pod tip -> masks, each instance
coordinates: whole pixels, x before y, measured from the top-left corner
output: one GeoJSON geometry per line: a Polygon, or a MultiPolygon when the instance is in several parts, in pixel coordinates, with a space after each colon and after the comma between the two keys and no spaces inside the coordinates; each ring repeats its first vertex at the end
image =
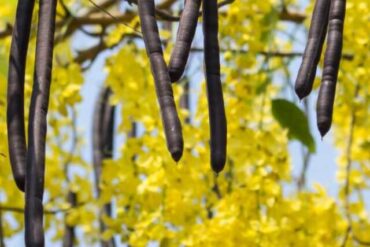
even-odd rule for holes
{"type": "Polygon", "coordinates": [[[318,123],[317,123],[320,134],[322,139],[323,139],[323,137],[327,134],[330,129],[331,125],[330,121],[318,121],[318,123]]]}
{"type": "Polygon", "coordinates": [[[212,169],[216,174],[217,177],[219,173],[222,172],[223,168],[224,170],[225,162],[220,160],[220,161],[217,162],[213,161],[212,160],[211,164],[212,169]]]}
{"type": "Polygon", "coordinates": [[[213,170],[217,178],[218,176],[222,171],[223,169],[223,166],[222,168],[218,167],[216,168],[212,166],[212,170],[213,170]]]}
{"type": "Polygon", "coordinates": [[[173,83],[179,81],[182,75],[182,74],[177,71],[177,70],[169,68],[169,73],[171,82],[173,83]]]}
{"type": "Polygon", "coordinates": [[[177,164],[178,162],[181,158],[182,157],[182,153],[183,153],[181,149],[177,149],[179,150],[173,150],[171,153],[171,155],[173,159],[177,164]]]}
{"type": "Polygon", "coordinates": [[[211,145],[211,167],[213,171],[217,174],[221,172],[224,168],[226,163],[226,142],[223,149],[219,148],[218,148],[211,145]]]}
{"type": "Polygon", "coordinates": [[[308,97],[309,92],[306,92],[304,89],[296,87],[295,90],[296,94],[300,100],[301,102],[307,95],[308,97]]]}
{"type": "Polygon", "coordinates": [[[15,176],[14,179],[16,183],[17,188],[21,191],[24,192],[25,192],[25,177],[23,176],[15,176]]]}

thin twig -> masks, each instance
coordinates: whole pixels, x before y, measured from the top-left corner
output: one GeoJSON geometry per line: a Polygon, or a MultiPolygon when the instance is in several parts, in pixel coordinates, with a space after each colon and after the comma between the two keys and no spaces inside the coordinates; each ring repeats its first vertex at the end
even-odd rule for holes
{"type": "MultiPolygon", "coordinates": [[[[78,203],[75,207],[70,207],[63,209],[43,210],[44,214],[52,215],[54,214],[65,213],[76,208],[81,207],[87,204],[87,202],[80,202],[82,203],[78,203]]],[[[24,208],[20,207],[7,206],[5,205],[0,205],[0,211],[11,212],[15,213],[19,213],[23,214],[24,212],[24,208]]]]}
{"type": "MultiPolygon", "coordinates": [[[[298,181],[298,190],[301,191],[306,185],[306,177],[307,171],[309,167],[311,158],[311,153],[306,147],[305,149],[302,143],[302,145],[303,161],[303,165],[299,180],[298,181]]],[[[307,120],[309,120],[310,119],[309,114],[309,107],[308,100],[310,99],[306,99],[302,102],[304,102],[304,110],[307,117],[307,120]]],[[[308,124],[310,124],[309,121],[308,122],[308,124]]]]}
{"type": "Polygon", "coordinates": [[[116,0],[109,0],[102,2],[97,4],[97,2],[96,5],[98,5],[100,8],[96,8],[96,7],[89,10],[88,14],[90,15],[91,14],[96,13],[102,10],[99,9],[103,8],[101,9],[107,9],[114,5],[115,4],[119,2],[116,0]]]}
{"type": "Polygon", "coordinates": [[[70,149],[68,153],[70,153],[69,154],[65,161],[63,165],[64,169],[64,174],[66,177],[68,183],[70,180],[68,175],[69,171],[70,164],[72,161],[73,157],[75,154],[78,141],[77,126],[77,118],[76,113],[74,108],[71,108],[71,118],[72,124],[71,122],[72,134],[72,141],[70,149]]]}
{"type": "MultiPolygon", "coordinates": [[[[74,108],[72,108],[71,119],[72,117],[72,142],[68,157],[67,158],[64,164],[64,174],[68,183],[70,183],[69,174],[69,172],[70,164],[76,151],[76,149],[78,141],[77,128],[76,129],[77,124],[77,122],[76,124],[77,118],[76,113],[74,108]]],[[[67,225],[67,221],[66,219],[68,214],[67,213],[64,217],[64,219],[65,229],[63,239],[63,247],[71,247],[74,245],[75,233],[75,227],[73,226],[69,226],[67,225]]],[[[76,207],[77,201],[77,196],[74,192],[69,190],[68,193],[67,197],[67,201],[71,206],[72,207],[76,207]]]]}
{"type": "Polygon", "coordinates": [[[341,247],[345,247],[347,242],[349,238],[349,236],[351,232],[351,227],[349,224],[348,227],[346,229],[343,241],[341,245],[341,247]]]}
{"type": "Polygon", "coordinates": [[[141,31],[140,31],[135,28],[124,22],[121,22],[114,16],[108,11],[103,8],[97,4],[92,0],[88,0],[92,5],[98,9],[103,12],[110,17],[120,23],[134,31],[136,33],[141,35],[141,31]]]}
{"type": "Polygon", "coordinates": [[[212,190],[216,195],[218,199],[222,199],[222,194],[219,187],[218,180],[218,176],[216,173],[214,176],[214,187],[213,185],[212,190]]]}
{"type": "Polygon", "coordinates": [[[5,247],[4,238],[3,223],[3,219],[2,210],[0,210],[0,247],[5,247]]]}
{"type": "MultiPolygon", "coordinates": [[[[73,247],[74,245],[75,240],[76,236],[75,231],[75,226],[69,226],[67,223],[67,218],[68,212],[67,212],[64,217],[64,223],[65,225],[64,230],[63,243],[63,247],[73,247]]],[[[67,200],[73,208],[74,207],[75,207],[77,203],[77,194],[71,191],[68,192],[67,200]]]]}
{"type": "Polygon", "coordinates": [[[5,29],[0,31],[0,39],[5,38],[11,35],[12,33],[13,28],[11,24],[7,23],[6,26],[6,28],[5,29]]]}
{"type": "MultiPolygon", "coordinates": [[[[344,189],[345,197],[344,201],[345,205],[345,215],[348,222],[348,226],[345,233],[345,236],[341,245],[341,246],[345,247],[350,235],[352,231],[352,220],[350,212],[350,185],[351,187],[350,175],[352,167],[352,155],[351,157],[353,142],[353,137],[356,121],[356,110],[354,106],[353,105],[351,115],[348,140],[346,150],[346,175],[344,189]]],[[[355,96],[354,98],[358,97],[359,87],[358,85],[356,87],[355,96]]]]}
{"type": "MultiPolygon", "coordinates": [[[[283,51],[250,51],[246,49],[226,49],[220,48],[220,52],[224,53],[226,52],[230,52],[234,54],[240,54],[255,53],[259,55],[274,57],[281,57],[283,58],[288,57],[286,58],[295,57],[299,57],[303,56],[303,52],[293,51],[287,51],[289,52],[283,51]]],[[[191,52],[196,53],[203,53],[203,48],[199,47],[193,47],[192,49],[191,47],[191,52]]],[[[343,54],[342,57],[345,60],[353,60],[354,56],[353,54],[350,54],[346,53],[348,54],[343,54]]]]}
{"type": "Polygon", "coordinates": [[[364,241],[360,239],[354,235],[353,236],[354,241],[355,241],[359,244],[365,246],[370,246],[370,241],[364,241]]]}
{"type": "MultiPolygon", "coordinates": [[[[63,35],[56,38],[56,43],[60,42],[71,36],[75,31],[80,29],[81,26],[90,25],[98,25],[107,26],[122,23],[120,24],[128,25],[128,23],[135,18],[136,13],[128,11],[123,14],[119,16],[115,16],[110,13],[108,18],[101,16],[91,16],[99,11],[107,12],[106,9],[112,6],[116,1],[114,0],[109,0],[99,4],[94,4],[100,7],[98,8],[94,7],[94,8],[87,11],[85,15],[71,18],[64,18],[56,24],[57,30],[59,33],[62,30],[66,30],[63,35]],[[113,18],[110,16],[111,14],[113,18]]],[[[281,12],[279,16],[280,20],[298,23],[302,23],[306,17],[304,14],[287,11],[285,12],[281,12]]],[[[157,10],[157,14],[160,19],[167,21],[171,21],[176,22],[180,20],[178,16],[166,16],[167,12],[162,9],[167,8],[172,5],[173,1],[172,0],[167,2],[172,3],[168,5],[166,0],[163,4],[159,4],[157,10]]],[[[12,32],[12,26],[9,24],[7,24],[5,29],[0,31],[0,39],[2,39],[10,36],[12,32]]],[[[224,6],[222,1],[219,5],[220,7],[224,6]]]]}

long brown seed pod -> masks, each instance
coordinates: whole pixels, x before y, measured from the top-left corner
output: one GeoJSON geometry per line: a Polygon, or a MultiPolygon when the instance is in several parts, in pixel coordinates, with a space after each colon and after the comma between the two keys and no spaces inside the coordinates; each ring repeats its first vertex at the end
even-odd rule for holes
{"type": "Polygon", "coordinates": [[[34,6],[34,0],[19,0],[18,2],[15,22],[12,37],[9,64],[7,98],[7,123],[8,135],[9,155],[14,179],[18,188],[24,192],[25,180],[26,161],[27,147],[25,137],[24,114],[24,88],[26,60],[27,53],[34,6]]]}
{"type": "Polygon", "coordinates": [[[25,225],[25,236],[26,246],[44,246],[43,215],[43,205],[42,205],[44,186],[45,156],[45,144],[47,128],[47,116],[49,99],[49,95],[52,73],[53,50],[56,12],[57,0],[40,0],[39,5],[39,19],[37,36],[34,81],[29,116],[29,143],[27,156],[26,183],[25,225]]]}
{"type": "MultiPolygon", "coordinates": [[[[103,149],[102,149],[104,157],[104,159],[112,159],[113,157],[114,145],[114,134],[115,116],[116,106],[112,105],[109,103],[109,99],[112,94],[112,91],[108,88],[109,92],[108,97],[106,100],[105,108],[103,118],[103,131],[102,135],[104,140],[103,145],[103,149]]],[[[104,207],[105,214],[109,216],[110,217],[112,217],[112,205],[111,203],[107,203],[104,207]]],[[[103,246],[111,247],[115,247],[116,245],[114,238],[112,238],[108,241],[103,241],[103,246]]],[[[106,226],[105,226],[103,221],[100,222],[102,233],[106,228],[106,226]]]]}
{"type": "Polygon", "coordinates": [[[327,46],[324,58],[324,64],[322,80],[317,101],[317,124],[322,137],[329,131],[332,122],[333,108],[334,103],[336,86],[339,68],[342,52],[344,23],[346,6],[346,0],[332,0],[331,2],[329,20],[329,28],[328,33],[327,46]]]}
{"type": "Polygon", "coordinates": [[[147,53],[150,60],[152,73],[154,77],[157,96],[161,111],[162,118],[167,142],[167,146],[174,160],[177,161],[181,158],[183,151],[183,141],[181,124],[177,112],[170,80],[168,69],[163,57],[163,53],[157,25],[155,17],[155,7],[154,0],[138,0],[139,13],[144,41],[147,53]]]}
{"type": "Polygon", "coordinates": [[[220,61],[218,37],[218,13],[217,0],[203,0],[203,22],[205,66],[207,89],[211,137],[211,163],[213,170],[217,173],[223,170],[226,161],[227,127],[224,104],[220,74],[220,61]]]}
{"type": "MultiPolygon", "coordinates": [[[[113,158],[114,124],[114,120],[115,106],[110,104],[108,102],[112,92],[109,87],[104,87],[100,93],[97,102],[95,106],[93,124],[93,158],[95,181],[95,187],[97,195],[100,196],[101,193],[99,185],[100,185],[100,177],[102,173],[103,167],[103,159],[113,158]]],[[[111,246],[115,246],[114,238],[109,241],[101,241],[101,245],[106,247],[111,246]]],[[[104,213],[111,217],[111,204],[109,203],[104,206],[104,213]]],[[[102,220],[99,220],[99,225],[101,233],[106,230],[106,227],[102,220]]],[[[100,218],[103,213],[103,211],[100,212],[100,218]]]]}
{"type": "Polygon", "coordinates": [[[184,9],[180,19],[175,45],[172,52],[169,65],[169,72],[172,83],[178,81],[181,77],[185,69],[188,59],[191,46],[195,33],[198,20],[200,6],[201,4],[201,0],[186,0],[184,9]]]}
{"type": "Polygon", "coordinates": [[[328,21],[329,18],[330,0],[317,0],[315,4],[310,26],[307,44],[304,52],[301,65],[298,74],[295,85],[295,90],[300,99],[304,98],[310,93],[312,89],[318,63],[319,63],[320,58],[327,31],[328,21]]]}
{"type": "Polygon", "coordinates": [[[99,183],[100,185],[100,176],[102,172],[102,162],[104,158],[104,139],[103,135],[104,129],[104,113],[106,109],[106,104],[110,94],[110,88],[103,88],[98,97],[95,107],[94,111],[93,124],[93,163],[94,167],[95,185],[97,194],[100,194],[99,183]]]}

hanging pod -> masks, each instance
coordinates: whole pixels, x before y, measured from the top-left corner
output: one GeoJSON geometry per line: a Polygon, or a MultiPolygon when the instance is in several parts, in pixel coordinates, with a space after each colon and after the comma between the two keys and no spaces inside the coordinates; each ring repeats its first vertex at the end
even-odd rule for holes
{"type": "Polygon", "coordinates": [[[332,122],[333,108],[337,81],[339,68],[342,52],[344,23],[346,7],[346,0],[332,0],[330,5],[329,24],[327,43],[327,46],[324,58],[324,64],[321,84],[317,101],[317,124],[322,137],[329,131],[332,122]]]}
{"type": "Polygon", "coordinates": [[[223,170],[226,160],[227,130],[226,118],[225,113],[223,95],[220,74],[220,61],[218,37],[218,9],[217,0],[203,0],[203,22],[204,44],[204,55],[207,90],[209,112],[210,132],[211,156],[211,165],[213,170],[217,173],[223,170]]]}
{"type": "Polygon", "coordinates": [[[301,64],[296,81],[295,88],[296,93],[301,99],[305,97],[311,92],[316,72],[318,62],[319,62],[325,37],[327,36],[327,45],[324,57],[324,64],[321,83],[316,107],[317,121],[317,126],[322,137],[329,131],[332,122],[333,108],[335,97],[336,86],[342,53],[343,37],[343,32],[346,7],[346,0],[317,0],[314,9],[310,26],[308,39],[301,64]]]}
{"type": "Polygon", "coordinates": [[[24,113],[24,88],[25,76],[26,60],[29,41],[33,10],[35,1],[33,0],[19,0],[17,5],[16,18],[12,35],[9,63],[7,95],[7,124],[8,136],[9,154],[12,171],[17,187],[23,192],[25,189],[25,182],[26,164],[27,148],[25,136],[24,113]]]}
{"type": "Polygon", "coordinates": [[[57,0],[39,0],[39,17],[36,46],[36,56],[34,76],[34,81],[29,114],[28,143],[26,174],[26,182],[25,195],[26,199],[25,212],[25,240],[27,246],[44,246],[43,215],[43,207],[42,202],[43,198],[44,186],[45,154],[45,144],[47,128],[47,116],[52,69],[55,22],[57,0]]]}
{"type": "MultiPolygon", "coordinates": [[[[108,159],[113,157],[114,128],[114,116],[116,107],[110,104],[109,100],[112,94],[112,90],[108,87],[104,87],[101,91],[97,100],[94,111],[93,124],[93,161],[95,181],[95,188],[98,198],[101,194],[100,188],[101,178],[103,170],[103,163],[104,159],[108,159]]],[[[102,219],[101,218],[103,214],[105,214],[110,217],[112,216],[112,203],[108,203],[103,206],[103,210],[99,211],[99,222],[100,232],[104,232],[107,228],[102,219]]],[[[116,246],[115,242],[112,237],[109,241],[101,240],[101,246],[116,246]]]]}
{"type": "Polygon", "coordinates": [[[177,34],[175,45],[171,54],[169,65],[169,72],[171,81],[175,82],[179,80],[183,74],[188,60],[192,42],[195,34],[196,28],[198,21],[199,11],[201,3],[201,0],[186,0],[185,3],[184,9],[181,16],[178,29],[177,34]]]}
{"type": "Polygon", "coordinates": [[[167,66],[164,60],[162,48],[155,16],[155,7],[154,0],[138,0],[138,6],[142,32],[147,53],[150,60],[151,69],[155,82],[156,91],[157,97],[160,107],[165,134],[167,142],[167,147],[175,161],[179,161],[183,152],[183,141],[181,124],[177,112],[172,89],[171,82],[167,66]]]}
{"type": "Polygon", "coordinates": [[[316,74],[317,65],[318,65],[320,58],[327,31],[328,21],[329,18],[330,0],[316,0],[316,1],[310,25],[307,43],[303,55],[302,62],[300,66],[298,74],[295,85],[295,90],[300,99],[302,99],[308,95],[311,92],[316,74]]]}

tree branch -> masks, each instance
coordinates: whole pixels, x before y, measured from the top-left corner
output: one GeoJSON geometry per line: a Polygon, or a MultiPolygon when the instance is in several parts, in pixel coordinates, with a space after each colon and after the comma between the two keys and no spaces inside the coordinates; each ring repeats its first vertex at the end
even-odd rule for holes
{"type": "Polygon", "coordinates": [[[279,15],[279,19],[282,21],[284,21],[293,22],[299,24],[304,22],[304,20],[308,17],[303,13],[296,12],[290,11],[289,11],[285,8],[284,8],[279,15]]]}
{"type": "MultiPolygon", "coordinates": [[[[115,4],[115,0],[108,0],[96,5],[94,1],[89,1],[95,4],[91,9],[87,10],[83,16],[67,16],[56,24],[57,31],[65,30],[63,35],[57,39],[59,42],[69,37],[82,26],[91,25],[99,25],[107,27],[108,26],[118,24],[122,24],[127,25],[136,17],[137,13],[132,11],[128,11],[124,13],[118,13],[112,14],[106,10],[115,4]],[[111,15],[112,16],[107,16],[107,12],[111,15]],[[105,11],[100,14],[104,9],[105,11]]],[[[157,17],[161,20],[175,22],[179,21],[180,17],[178,16],[173,16],[165,9],[169,9],[175,1],[173,0],[167,0],[157,5],[156,11],[157,17]]],[[[306,17],[304,13],[291,12],[287,10],[283,10],[280,15],[280,20],[298,23],[302,23],[306,17]]],[[[12,32],[12,25],[7,24],[6,28],[0,31],[0,39],[10,36],[12,32]]],[[[219,3],[220,8],[234,2],[236,0],[225,0],[219,3]]],[[[136,3],[138,0],[132,0],[131,3],[136,3]]]]}
{"type": "Polygon", "coordinates": [[[1,209],[0,212],[0,247],[5,247],[4,238],[3,223],[3,217],[1,209]]]}
{"type": "Polygon", "coordinates": [[[5,29],[0,31],[0,39],[6,38],[7,37],[11,35],[12,33],[13,28],[11,24],[7,23],[6,26],[6,28],[5,29]]]}
{"type": "Polygon", "coordinates": [[[84,69],[88,68],[91,65],[101,52],[112,49],[116,47],[126,38],[140,38],[142,37],[135,34],[126,34],[122,36],[122,38],[116,43],[108,45],[105,41],[102,41],[98,43],[98,44],[87,49],[79,51],[77,51],[77,55],[74,59],[74,63],[82,64],[88,61],[90,61],[90,65],[86,66],[84,69]]]}
{"type": "MultiPolygon", "coordinates": [[[[75,204],[77,205],[74,207],[69,207],[65,209],[43,210],[44,214],[48,214],[51,215],[56,214],[69,212],[70,210],[83,206],[87,204],[85,201],[84,203],[75,204]]],[[[11,212],[15,213],[19,213],[23,214],[25,210],[23,209],[25,208],[9,206],[4,205],[0,205],[0,211],[11,212]]]]}
{"type": "MultiPolygon", "coordinates": [[[[68,183],[70,182],[69,175],[69,170],[70,164],[76,151],[78,141],[77,128],[76,129],[77,122],[76,124],[77,119],[75,110],[72,106],[71,114],[72,124],[72,142],[71,147],[69,151],[69,155],[66,160],[64,166],[64,174],[68,183]]],[[[64,223],[65,225],[64,230],[63,243],[63,247],[71,247],[74,245],[75,235],[75,227],[73,226],[69,226],[66,219],[68,214],[67,213],[64,217],[64,223]]],[[[67,196],[67,201],[71,206],[72,207],[76,207],[77,203],[77,194],[69,189],[67,196]]]]}
{"type": "MultiPolygon", "coordinates": [[[[354,131],[356,123],[356,109],[354,105],[352,105],[352,109],[350,121],[349,132],[348,140],[346,150],[346,176],[344,188],[345,197],[344,199],[345,215],[348,222],[348,227],[347,227],[343,241],[341,245],[343,247],[345,247],[348,241],[351,232],[354,236],[353,232],[352,223],[352,218],[350,212],[350,198],[349,198],[351,193],[350,189],[351,185],[350,177],[352,166],[353,161],[352,160],[352,153],[353,139],[354,131]]],[[[354,98],[358,98],[359,89],[359,85],[356,85],[355,93],[354,98]]],[[[352,238],[356,241],[356,237],[352,238]]]]}

